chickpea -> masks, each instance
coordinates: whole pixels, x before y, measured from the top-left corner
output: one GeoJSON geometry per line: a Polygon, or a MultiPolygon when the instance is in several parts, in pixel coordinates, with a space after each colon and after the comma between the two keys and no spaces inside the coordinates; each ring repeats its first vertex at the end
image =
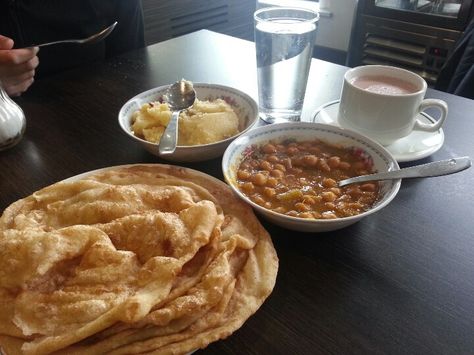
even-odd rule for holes
{"type": "Polygon", "coordinates": [[[313,214],[310,212],[301,212],[303,213],[299,213],[298,217],[305,218],[312,218],[310,219],[314,218],[313,214]]]}
{"type": "Polygon", "coordinates": [[[323,200],[322,196],[312,196],[312,197],[315,201],[315,203],[321,203],[323,200]]]}
{"type": "Polygon", "coordinates": [[[262,162],[261,160],[260,167],[261,169],[269,171],[273,169],[273,167],[271,163],[269,161],[263,160],[262,162]]]}
{"type": "Polygon", "coordinates": [[[328,165],[332,168],[337,168],[339,166],[341,158],[337,156],[331,156],[327,161],[328,165]]]}
{"type": "Polygon", "coordinates": [[[238,179],[245,180],[249,178],[251,174],[250,173],[249,171],[240,169],[240,170],[237,171],[237,175],[238,179]]]}
{"type": "Polygon", "coordinates": [[[286,215],[294,217],[298,216],[298,212],[294,210],[289,210],[291,211],[286,212],[286,215]]]}
{"type": "Polygon", "coordinates": [[[263,191],[264,195],[267,197],[271,198],[275,196],[276,194],[276,192],[274,188],[269,187],[265,187],[263,191]]]}
{"type": "Polygon", "coordinates": [[[284,172],[286,171],[286,167],[282,164],[275,164],[274,167],[274,169],[279,170],[283,172],[284,172]]]}
{"type": "Polygon", "coordinates": [[[286,147],[284,145],[280,144],[278,144],[277,146],[276,144],[276,149],[278,152],[282,152],[286,151],[286,147]]]}
{"type": "Polygon", "coordinates": [[[294,206],[297,211],[301,212],[305,212],[310,210],[310,207],[304,203],[300,202],[299,202],[294,205],[294,206]]]}
{"type": "Polygon", "coordinates": [[[357,202],[353,202],[348,204],[348,207],[352,209],[359,210],[363,208],[363,205],[361,203],[357,202]]]}
{"type": "Polygon", "coordinates": [[[272,207],[272,206],[271,202],[267,201],[263,204],[263,207],[267,209],[271,209],[272,207]]]}
{"type": "Polygon", "coordinates": [[[337,186],[337,182],[334,179],[330,178],[324,178],[322,182],[322,186],[326,188],[330,188],[335,187],[337,186]]]}
{"type": "Polygon", "coordinates": [[[252,182],[246,182],[241,185],[241,187],[242,191],[246,193],[249,193],[253,191],[254,190],[254,186],[252,182]]]}
{"type": "Polygon", "coordinates": [[[270,172],[270,175],[276,178],[280,178],[283,177],[284,173],[282,170],[279,170],[275,169],[270,172]]]}
{"type": "Polygon", "coordinates": [[[267,178],[268,179],[266,175],[262,173],[258,173],[252,176],[252,181],[255,185],[259,186],[263,186],[267,182],[267,178]]]}
{"type": "Polygon", "coordinates": [[[266,185],[270,187],[276,187],[278,184],[278,180],[274,177],[268,177],[266,185]]]}
{"type": "Polygon", "coordinates": [[[321,194],[324,201],[328,202],[332,202],[336,200],[337,198],[336,194],[333,193],[335,192],[330,191],[326,191],[321,194]]]}
{"type": "Polygon", "coordinates": [[[252,201],[259,205],[263,206],[264,205],[266,201],[263,198],[263,197],[258,194],[256,194],[251,196],[252,201]]]}
{"type": "Polygon", "coordinates": [[[313,196],[308,195],[304,195],[303,198],[303,203],[310,204],[308,205],[313,205],[317,202],[316,201],[313,197],[313,196]]]}
{"type": "Polygon", "coordinates": [[[268,143],[269,144],[265,144],[262,148],[262,151],[267,154],[269,154],[276,153],[277,149],[275,146],[275,145],[268,143]]]}
{"type": "Polygon", "coordinates": [[[315,211],[313,212],[312,213],[314,218],[317,219],[321,219],[322,217],[322,216],[319,212],[315,211]]]}
{"type": "Polygon", "coordinates": [[[267,157],[267,160],[272,163],[277,163],[281,160],[275,155],[271,155],[267,157]]]}
{"type": "Polygon", "coordinates": [[[317,162],[318,162],[318,158],[314,155],[307,155],[302,158],[302,161],[305,166],[312,167],[316,166],[317,162]]]}
{"type": "Polygon", "coordinates": [[[332,202],[326,202],[325,204],[324,202],[324,207],[328,210],[334,210],[336,209],[336,205],[332,202]]]}
{"type": "Polygon", "coordinates": [[[287,211],[287,209],[281,206],[274,208],[273,211],[278,213],[285,214],[287,211]]]}
{"type": "Polygon", "coordinates": [[[330,188],[330,191],[334,193],[335,195],[340,196],[341,194],[341,189],[336,187],[332,187],[334,188],[330,188]]]}

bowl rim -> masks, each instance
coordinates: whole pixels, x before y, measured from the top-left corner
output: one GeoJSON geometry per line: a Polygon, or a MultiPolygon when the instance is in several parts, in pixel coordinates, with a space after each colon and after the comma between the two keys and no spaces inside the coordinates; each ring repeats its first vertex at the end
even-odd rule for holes
{"type": "Polygon", "coordinates": [[[376,212],[388,205],[395,197],[398,193],[401,185],[401,179],[389,180],[393,183],[391,188],[378,205],[357,215],[332,219],[309,219],[284,215],[265,208],[257,204],[245,195],[237,188],[225,169],[225,165],[230,166],[229,162],[231,152],[237,144],[246,139],[252,134],[264,135],[281,128],[294,128],[301,127],[310,128],[314,130],[323,130],[337,132],[342,132],[347,137],[351,139],[355,139],[368,145],[372,150],[377,151],[393,166],[393,170],[400,170],[399,164],[389,151],[377,142],[359,133],[349,129],[321,123],[307,122],[287,122],[289,123],[268,124],[264,126],[257,127],[248,132],[237,137],[226,149],[222,159],[221,166],[225,181],[229,184],[232,190],[247,203],[264,214],[270,215],[272,219],[278,219],[286,221],[290,224],[312,225],[319,224],[326,225],[338,223],[344,223],[348,225],[376,212]]]}
{"type": "MultiPolygon", "coordinates": [[[[193,82],[193,87],[208,87],[217,89],[221,88],[225,90],[233,92],[241,96],[245,101],[249,102],[256,115],[250,121],[247,127],[233,136],[211,143],[196,145],[177,145],[176,149],[185,150],[190,150],[200,148],[212,147],[230,142],[251,129],[259,119],[258,109],[258,105],[252,97],[246,93],[236,88],[220,84],[200,82],[193,82]]],[[[142,96],[152,93],[151,92],[164,90],[173,84],[168,84],[152,88],[139,93],[126,101],[121,107],[118,114],[118,121],[119,125],[126,134],[141,143],[158,146],[158,143],[154,143],[141,138],[134,135],[130,128],[125,127],[125,121],[120,118],[125,115],[123,113],[125,107],[142,96]]]]}

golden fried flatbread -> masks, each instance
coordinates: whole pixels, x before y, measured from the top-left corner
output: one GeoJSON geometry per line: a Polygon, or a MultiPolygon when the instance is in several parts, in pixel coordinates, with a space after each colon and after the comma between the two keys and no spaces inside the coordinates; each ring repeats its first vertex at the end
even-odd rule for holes
{"type": "Polygon", "coordinates": [[[165,165],[132,165],[101,170],[49,186],[9,206],[0,218],[0,346],[6,354],[122,354],[145,353],[173,354],[186,353],[228,336],[240,327],[262,304],[274,287],[278,266],[278,259],[270,238],[249,207],[236,198],[224,182],[193,170],[165,165]]]}

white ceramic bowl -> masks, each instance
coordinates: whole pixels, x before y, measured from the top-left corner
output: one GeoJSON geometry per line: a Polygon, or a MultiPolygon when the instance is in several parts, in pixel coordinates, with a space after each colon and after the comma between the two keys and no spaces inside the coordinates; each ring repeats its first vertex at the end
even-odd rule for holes
{"type": "Polygon", "coordinates": [[[380,182],[380,198],[371,209],[358,215],[348,217],[332,219],[308,219],[283,215],[267,209],[253,202],[238,189],[236,174],[238,167],[251,145],[261,145],[271,140],[282,141],[288,139],[294,139],[298,141],[320,139],[331,144],[340,144],[346,147],[360,148],[372,158],[375,170],[379,172],[399,169],[398,163],[388,151],[379,144],[355,132],[335,126],[305,122],[297,123],[285,123],[269,125],[250,130],[232,142],[225,151],[222,162],[223,173],[226,181],[240,198],[251,205],[260,214],[275,224],[289,229],[306,232],[324,232],[339,229],[352,224],[378,211],[390,203],[400,189],[401,179],[395,180],[380,182]]]}
{"type": "Polygon", "coordinates": [[[239,127],[239,133],[234,136],[218,142],[208,144],[189,146],[177,146],[176,150],[172,155],[159,156],[158,144],[149,142],[134,135],[131,129],[132,119],[132,114],[144,104],[153,101],[159,101],[162,97],[169,85],[158,87],[144,92],[137,95],[126,102],[119,111],[118,120],[120,126],[126,134],[136,142],[140,144],[151,153],[164,159],[169,161],[184,162],[194,162],[208,160],[222,156],[227,146],[237,137],[251,128],[258,119],[258,105],[250,96],[237,89],[221,85],[201,83],[193,83],[198,100],[210,100],[222,98],[232,105],[240,120],[239,127]]]}

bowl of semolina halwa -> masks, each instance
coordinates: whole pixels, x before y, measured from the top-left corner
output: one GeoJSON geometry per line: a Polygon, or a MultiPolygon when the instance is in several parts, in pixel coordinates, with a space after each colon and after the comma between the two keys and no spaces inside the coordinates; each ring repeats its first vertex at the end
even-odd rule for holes
{"type": "Polygon", "coordinates": [[[169,85],[158,87],[139,94],[127,101],[122,107],[119,113],[119,124],[125,133],[151,153],[169,161],[184,162],[194,162],[208,160],[222,156],[227,146],[237,137],[251,128],[258,121],[258,105],[250,96],[237,89],[217,84],[193,83],[196,94],[196,101],[191,107],[180,112],[178,127],[178,146],[172,155],[160,156],[158,148],[160,139],[170,119],[172,112],[164,99],[164,95],[169,85]]]}

